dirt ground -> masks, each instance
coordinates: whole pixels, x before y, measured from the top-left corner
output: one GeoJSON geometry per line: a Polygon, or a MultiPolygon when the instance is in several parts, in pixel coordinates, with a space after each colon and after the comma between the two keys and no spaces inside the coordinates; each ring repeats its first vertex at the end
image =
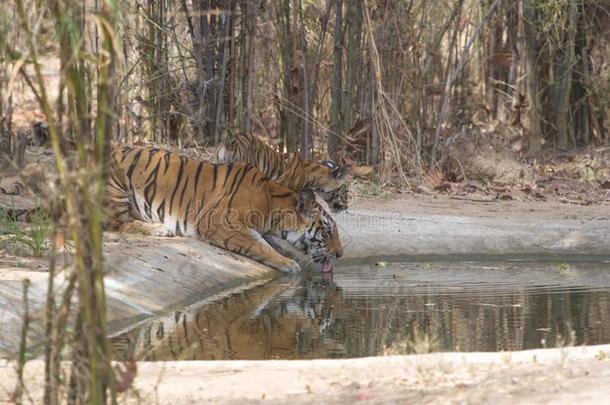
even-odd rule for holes
{"type": "Polygon", "coordinates": [[[505,219],[509,218],[549,220],[559,221],[563,219],[588,220],[601,220],[610,219],[610,200],[591,205],[583,205],[566,203],[558,200],[545,201],[513,200],[502,200],[480,195],[465,195],[427,194],[410,193],[397,195],[387,198],[357,196],[351,205],[354,208],[388,212],[403,213],[407,215],[445,215],[505,219]]]}
{"type": "MultiPolygon", "coordinates": [[[[120,403],[167,404],[211,403],[230,404],[238,402],[259,403],[319,403],[348,404],[356,402],[380,404],[388,403],[469,404],[489,403],[502,404],[550,403],[555,404],[604,404],[610,396],[610,345],[502,353],[441,353],[425,355],[395,356],[346,360],[277,361],[227,361],[139,362],[133,386],[120,396],[120,403]]],[[[27,394],[38,404],[42,389],[43,365],[40,361],[33,361],[26,368],[27,394]]],[[[0,404],[7,403],[15,383],[12,363],[0,363],[0,370],[5,378],[0,381],[0,404]]]]}
{"type": "Polygon", "coordinates": [[[239,400],[264,403],[325,403],[348,404],[361,401],[367,403],[429,403],[433,404],[508,403],[602,403],[610,397],[610,360],[587,359],[569,360],[569,350],[562,353],[560,349],[541,356],[540,351],[521,352],[520,359],[511,360],[511,354],[466,354],[403,356],[336,361],[284,362],[238,362],[234,366],[230,361],[211,365],[194,363],[142,364],[142,379],[136,380],[135,386],[143,393],[152,392],[158,380],[157,392],[161,403],[174,404],[203,402],[230,403],[239,400]],[[160,368],[164,370],[158,379],[153,378],[160,368]],[[537,356],[546,358],[535,360],[537,356]]]}

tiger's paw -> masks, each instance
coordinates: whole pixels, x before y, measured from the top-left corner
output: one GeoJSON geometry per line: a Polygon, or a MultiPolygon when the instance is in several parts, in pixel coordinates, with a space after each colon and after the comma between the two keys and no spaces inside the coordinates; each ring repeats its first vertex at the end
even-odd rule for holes
{"type": "Polygon", "coordinates": [[[285,262],[274,267],[283,272],[288,273],[296,273],[302,270],[299,264],[295,261],[291,259],[286,259],[285,262]]]}
{"type": "Polygon", "coordinates": [[[130,233],[136,233],[148,236],[173,237],[174,233],[168,230],[163,224],[153,223],[147,223],[139,220],[135,220],[130,222],[122,224],[119,229],[121,232],[130,233]]]}

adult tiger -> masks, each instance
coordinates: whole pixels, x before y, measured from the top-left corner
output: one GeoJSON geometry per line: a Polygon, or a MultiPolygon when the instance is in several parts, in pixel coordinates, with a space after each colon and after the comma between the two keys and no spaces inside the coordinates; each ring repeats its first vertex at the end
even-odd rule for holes
{"type": "Polygon", "coordinates": [[[217,164],[188,158],[172,152],[154,148],[121,147],[113,151],[113,166],[108,183],[108,199],[114,226],[123,231],[137,231],[161,236],[180,235],[197,237],[221,248],[244,255],[284,272],[299,271],[299,266],[295,261],[284,256],[270,246],[264,238],[269,235],[282,239],[320,264],[325,272],[332,271],[332,260],[343,254],[336,224],[315,200],[312,190],[304,189],[296,193],[268,179],[258,170],[247,164],[217,164]]]}
{"type": "Polygon", "coordinates": [[[286,156],[276,151],[251,134],[240,133],[229,137],[220,146],[217,151],[217,160],[222,163],[245,162],[253,165],[271,179],[292,190],[297,191],[303,188],[308,187],[319,193],[334,212],[342,211],[348,208],[348,188],[346,177],[350,170],[348,166],[336,164],[330,160],[319,163],[303,159],[297,152],[286,156]]]}

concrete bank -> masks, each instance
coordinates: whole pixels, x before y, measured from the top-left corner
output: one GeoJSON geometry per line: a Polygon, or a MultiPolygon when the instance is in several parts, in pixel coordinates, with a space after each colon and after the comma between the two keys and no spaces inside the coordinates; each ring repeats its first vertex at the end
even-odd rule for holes
{"type": "MultiPolygon", "coordinates": [[[[352,259],[378,255],[457,255],[461,254],[494,255],[527,254],[610,255],[610,206],[585,207],[536,203],[501,202],[483,205],[429,197],[414,197],[409,199],[382,201],[370,199],[358,201],[350,211],[335,216],[339,225],[346,258],[352,259]]],[[[279,273],[252,261],[188,238],[159,238],[130,235],[108,234],[106,238],[108,319],[111,333],[147,318],[206,298],[265,282],[279,273]]],[[[4,262],[0,260],[0,358],[17,350],[23,312],[22,297],[22,280],[27,277],[31,282],[29,297],[31,313],[34,319],[30,336],[33,342],[40,341],[42,313],[47,285],[45,262],[4,262]]]]}
{"type": "Polygon", "coordinates": [[[563,204],[505,202],[492,200],[488,203],[472,203],[456,200],[421,197],[417,199],[409,199],[385,201],[365,200],[360,202],[360,207],[335,216],[339,224],[346,258],[400,255],[516,255],[542,254],[575,255],[610,255],[610,204],[592,207],[574,206],[563,204]]]}
{"type": "MultiPolygon", "coordinates": [[[[107,301],[107,316],[110,333],[152,316],[207,298],[262,283],[278,275],[276,271],[252,261],[189,238],[164,238],[109,234],[105,239],[107,270],[105,281],[107,301]]],[[[39,341],[42,335],[42,317],[47,287],[47,272],[19,267],[0,267],[0,357],[6,356],[17,351],[23,315],[22,294],[22,280],[27,277],[31,282],[28,295],[30,310],[33,320],[30,336],[33,343],[39,341]]],[[[62,291],[66,283],[61,276],[56,289],[62,291]]]]}

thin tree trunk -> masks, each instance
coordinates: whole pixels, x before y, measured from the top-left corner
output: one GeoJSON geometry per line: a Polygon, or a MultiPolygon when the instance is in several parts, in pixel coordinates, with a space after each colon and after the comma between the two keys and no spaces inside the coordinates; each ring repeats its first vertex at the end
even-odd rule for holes
{"type": "MultiPolygon", "coordinates": [[[[320,28],[321,32],[319,37],[315,54],[312,61],[311,70],[311,74],[309,96],[310,94],[309,101],[308,111],[313,114],[318,94],[318,78],[322,56],[323,47],[327,33],[329,17],[334,3],[332,1],[328,1],[324,15],[320,18],[320,28]]],[[[315,136],[313,132],[310,140],[312,149],[315,142],[315,136]]]]}
{"type": "Polygon", "coordinates": [[[193,0],[193,8],[196,18],[194,23],[185,0],[181,0],[181,7],[185,15],[187,24],[187,29],[192,43],[197,75],[196,107],[197,109],[193,122],[193,127],[195,134],[195,138],[199,139],[203,143],[205,140],[204,124],[205,122],[205,110],[204,103],[206,88],[207,77],[204,62],[204,53],[202,40],[201,27],[198,16],[202,13],[200,0],[193,0]]]}
{"type": "Polygon", "coordinates": [[[144,62],[147,75],[146,81],[148,90],[148,96],[146,102],[146,106],[149,118],[149,126],[148,139],[152,141],[156,141],[158,132],[158,116],[156,112],[155,103],[157,99],[157,88],[155,85],[157,74],[155,63],[155,51],[154,47],[156,26],[155,22],[156,10],[156,2],[153,0],[148,0],[147,5],[148,22],[147,27],[148,33],[147,43],[144,49],[144,62]]]}
{"type": "MultiPolygon", "coordinates": [[[[372,122],[371,125],[371,135],[369,161],[368,163],[372,165],[376,165],[380,163],[382,159],[381,152],[381,141],[376,123],[372,122]]],[[[375,114],[377,109],[376,104],[377,96],[376,92],[377,86],[375,74],[375,69],[371,68],[370,71],[370,86],[371,108],[371,114],[375,114]]]]}
{"type": "MultiPolygon", "coordinates": [[[[501,20],[496,18],[490,22],[489,27],[487,31],[489,35],[485,40],[486,44],[486,58],[485,62],[486,70],[485,79],[487,98],[487,107],[491,112],[492,116],[496,117],[498,113],[498,81],[500,80],[499,73],[498,58],[502,50],[502,40],[503,28],[500,24],[501,20]]],[[[488,6],[489,1],[485,1],[485,6],[488,6]]]]}
{"type": "Polygon", "coordinates": [[[535,7],[534,0],[523,0],[523,18],[525,61],[526,87],[526,93],[528,102],[527,111],[529,126],[528,130],[529,140],[529,153],[537,153],[541,148],[542,142],[542,105],[539,78],[539,74],[538,57],[540,48],[537,37],[537,30],[536,26],[538,19],[535,7]]]}
{"type": "Polygon", "coordinates": [[[339,137],[342,133],[342,94],[343,54],[343,0],[335,0],[335,18],[334,47],[333,52],[334,56],[334,60],[332,84],[331,95],[331,130],[328,136],[328,152],[329,158],[333,158],[341,147],[340,145],[341,141],[339,137]]]}
{"type": "Polygon", "coordinates": [[[231,28],[229,48],[231,64],[229,66],[229,72],[227,76],[229,81],[227,87],[229,96],[227,104],[227,121],[235,125],[236,113],[236,108],[235,104],[236,100],[238,66],[237,53],[236,19],[237,7],[237,0],[231,0],[231,6],[232,24],[231,28]]]}
{"type": "Polygon", "coordinates": [[[352,0],[348,2],[346,19],[347,27],[347,36],[346,40],[347,44],[346,63],[346,78],[345,95],[341,101],[342,105],[342,122],[341,129],[344,134],[352,127],[352,109],[356,85],[356,79],[359,74],[362,61],[362,53],[361,48],[363,21],[363,0],[352,0]]]}
{"type": "Polygon", "coordinates": [[[573,69],[575,64],[575,54],[574,54],[577,23],[577,1],[571,1],[568,6],[567,34],[562,46],[560,59],[557,67],[558,73],[558,96],[556,100],[556,123],[558,147],[566,150],[570,141],[570,101],[572,90],[573,69]]]}
{"type": "Polygon", "coordinates": [[[603,129],[597,122],[593,106],[595,105],[593,96],[589,90],[592,82],[590,60],[590,49],[587,43],[587,26],[584,5],[580,0],[577,5],[578,9],[577,25],[575,39],[575,54],[577,59],[573,75],[573,87],[571,103],[574,110],[572,113],[573,119],[572,128],[574,140],[574,146],[579,146],[588,144],[593,141],[597,134],[596,142],[600,144],[604,136],[603,129]]]}
{"type": "Polygon", "coordinates": [[[251,128],[251,121],[249,116],[249,112],[252,88],[252,84],[254,45],[254,37],[256,18],[256,5],[246,0],[242,0],[240,5],[241,13],[241,25],[240,64],[241,79],[240,88],[241,103],[239,105],[239,110],[238,114],[239,118],[241,131],[246,132],[250,132],[251,128]]]}
{"type": "MultiPolygon", "coordinates": [[[[518,106],[519,100],[519,93],[517,90],[517,78],[520,60],[518,44],[518,35],[519,19],[518,8],[519,4],[518,0],[509,0],[509,4],[507,14],[507,40],[509,48],[511,52],[511,63],[509,69],[507,85],[507,94],[508,98],[507,103],[511,107],[509,111],[513,110],[512,106],[518,106]]],[[[511,115],[511,122],[515,122],[516,117],[511,115]]]]}
{"type": "Polygon", "coordinates": [[[216,41],[215,28],[217,17],[211,11],[212,7],[215,6],[215,0],[201,0],[203,4],[200,19],[203,46],[204,52],[204,60],[207,82],[205,88],[205,108],[205,114],[206,142],[213,138],[213,132],[215,127],[214,120],[214,101],[216,93],[217,78],[216,75],[216,41]]]}
{"type": "Polygon", "coordinates": [[[227,96],[228,87],[226,82],[227,72],[227,67],[230,55],[230,45],[229,40],[232,28],[232,16],[229,11],[224,17],[222,38],[222,61],[220,70],[219,81],[217,88],[215,105],[216,107],[216,113],[214,133],[214,145],[218,144],[220,140],[220,130],[223,123],[223,117],[227,96]]]}
{"type": "Polygon", "coordinates": [[[303,75],[303,84],[302,88],[303,98],[303,131],[300,146],[300,154],[304,159],[309,159],[311,146],[310,120],[312,120],[310,106],[310,93],[311,87],[308,80],[307,57],[307,49],[305,33],[305,26],[301,1],[299,1],[299,6],[298,11],[299,15],[300,35],[301,70],[303,75]]]}
{"type": "Polygon", "coordinates": [[[167,49],[167,38],[165,34],[165,20],[167,4],[166,0],[159,0],[157,6],[157,11],[155,57],[156,76],[155,83],[157,98],[155,101],[155,110],[154,114],[158,117],[158,132],[159,140],[166,142],[169,140],[169,116],[167,112],[169,111],[168,94],[170,87],[168,77],[169,71],[167,49]]]}
{"type": "Polygon", "coordinates": [[[286,151],[291,152],[296,151],[299,143],[297,139],[302,132],[301,125],[303,121],[302,115],[301,94],[302,88],[300,64],[297,55],[297,43],[299,39],[296,25],[299,19],[298,3],[293,3],[293,13],[291,13],[291,0],[284,0],[275,6],[275,16],[280,44],[282,75],[282,95],[278,101],[280,120],[280,138],[285,141],[286,151]]]}

